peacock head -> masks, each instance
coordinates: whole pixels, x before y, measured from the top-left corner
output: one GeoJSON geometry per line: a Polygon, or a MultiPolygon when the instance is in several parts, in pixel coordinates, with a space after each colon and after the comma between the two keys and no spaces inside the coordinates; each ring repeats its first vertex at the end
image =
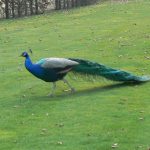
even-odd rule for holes
{"type": "Polygon", "coordinates": [[[29,56],[27,52],[23,52],[21,55],[22,57],[26,57],[27,58],[29,56]]]}

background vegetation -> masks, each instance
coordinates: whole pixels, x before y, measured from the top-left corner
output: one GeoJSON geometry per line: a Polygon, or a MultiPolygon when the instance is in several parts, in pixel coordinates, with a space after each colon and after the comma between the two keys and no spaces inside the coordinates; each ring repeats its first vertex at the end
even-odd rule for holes
{"type": "Polygon", "coordinates": [[[37,14],[36,15],[44,13],[46,11],[54,10],[68,9],[76,7],[89,5],[97,2],[97,0],[0,0],[0,18],[7,18],[5,19],[21,17],[26,16],[33,15],[37,14]]]}

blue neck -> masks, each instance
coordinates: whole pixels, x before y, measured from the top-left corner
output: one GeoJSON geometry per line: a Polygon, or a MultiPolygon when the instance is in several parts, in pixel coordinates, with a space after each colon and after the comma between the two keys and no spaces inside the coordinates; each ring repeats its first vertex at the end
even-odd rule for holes
{"type": "Polygon", "coordinates": [[[25,66],[27,70],[35,76],[41,79],[43,75],[43,69],[37,64],[33,64],[29,56],[27,56],[25,60],[25,66]]]}
{"type": "Polygon", "coordinates": [[[33,65],[31,60],[29,56],[27,56],[25,60],[25,65],[26,69],[30,72],[32,72],[32,69],[33,65]]]}

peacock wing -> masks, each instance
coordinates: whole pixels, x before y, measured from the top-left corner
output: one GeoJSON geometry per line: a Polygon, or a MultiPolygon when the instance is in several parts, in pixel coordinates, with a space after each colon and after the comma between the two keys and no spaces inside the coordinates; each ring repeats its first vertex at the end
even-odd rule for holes
{"type": "Polygon", "coordinates": [[[35,64],[39,64],[42,68],[53,69],[61,68],[65,68],[70,66],[70,67],[80,64],[78,62],[64,58],[46,58],[42,59],[35,64]]]}

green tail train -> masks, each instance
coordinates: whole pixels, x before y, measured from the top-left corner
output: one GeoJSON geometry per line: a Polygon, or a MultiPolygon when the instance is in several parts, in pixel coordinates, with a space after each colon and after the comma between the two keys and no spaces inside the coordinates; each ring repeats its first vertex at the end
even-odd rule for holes
{"type": "Polygon", "coordinates": [[[101,76],[106,78],[110,80],[116,81],[127,82],[145,82],[150,80],[150,77],[148,76],[136,76],[128,72],[120,70],[109,68],[111,67],[107,67],[104,65],[100,64],[86,60],[80,59],[68,58],[71,60],[75,61],[79,63],[79,65],[77,65],[74,67],[73,67],[72,71],[78,73],[82,74],[86,74],[94,76],[101,76]]]}

